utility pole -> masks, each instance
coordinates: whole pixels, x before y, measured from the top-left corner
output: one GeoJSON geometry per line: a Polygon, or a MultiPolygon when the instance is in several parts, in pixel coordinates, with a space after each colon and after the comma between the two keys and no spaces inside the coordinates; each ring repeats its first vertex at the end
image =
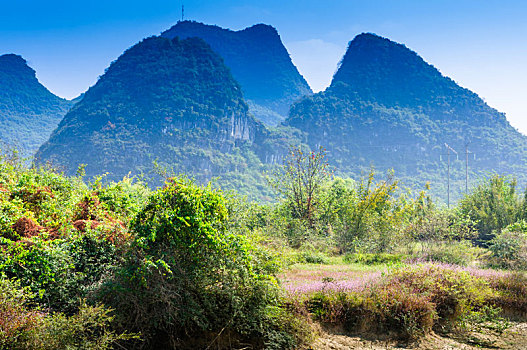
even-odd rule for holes
{"type": "Polygon", "coordinates": [[[458,154],[458,153],[446,143],[444,144],[447,149],[448,159],[448,164],[447,183],[447,206],[449,209],[450,199],[450,153],[451,151],[456,154],[456,158],[458,154]]]}
{"type": "Polygon", "coordinates": [[[184,21],[184,5],[182,5],[182,16],[181,19],[182,17],[181,21],[184,21]]]}
{"type": "Polygon", "coordinates": [[[465,189],[465,193],[468,193],[468,156],[469,152],[471,153],[468,149],[468,147],[469,143],[466,143],[465,146],[466,164],[465,171],[466,169],[465,180],[466,184],[465,189]]]}
{"type": "Polygon", "coordinates": [[[468,142],[465,146],[466,160],[466,187],[465,192],[468,193],[468,161],[469,153],[474,154],[474,160],[475,158],[475,153],[472,152],[468,150],[468,146],[469,144],[468,142]]]}

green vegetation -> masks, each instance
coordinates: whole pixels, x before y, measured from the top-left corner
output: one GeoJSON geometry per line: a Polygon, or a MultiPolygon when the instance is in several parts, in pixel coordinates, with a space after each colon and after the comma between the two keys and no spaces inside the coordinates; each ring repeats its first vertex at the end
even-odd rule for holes
{"type": "Polygon", "coordinates": [[[252,202],[234,192],[227,192],[180,176],[166,179],[164,186],[154,190],[128,176],[116,183],[99,176],[86,183],[83,166],[76,176],[67,177],[48,168],[26,167],[15,157],[3,156],[0,166],[0,349],[155,349],[191,349],[251,347],[258,349],[295,349],[312,344],[320,329],[341,329],[349,333],[384,334],[410,343],[433,331],[447,336],[485,329],[500,333],[510,326],[510,318],[523,320],[527,310],[525,266],[526,239],[525,196],[516,194],[516,181],[497,175],[481,183],[452,210],[436,206],[426,189],[416,194],[400,189],[392,172],[379,181],[373,168],[365,179],[333,178],[324,150],[305,152],[292,147],[284,164],[268,177],[280,200],[269,205],[252,202]],[[496,267],[512,271],[491,270],[496,267]]]}
{"type": "Polygon", "coordinates": [[[278,349],[293,348],[310,338],[306,321],[294,317],[283,299],[276,277],[281,262],[274,252],[261,249],[257,240],[234,229],[236,217],[231,213],[232,207],[220,190],[198,186],[188,179],[174,178],[154,192],[128,178],[116,183],[103,184],[101,176],[86,185],[80,176],[68,178],[44,168],[26,168],[14,158],[4,157],[0,163],[0,199],[2,223],[0,243],[1,308],[0,337],[2,349],[111,349],[121,343],[133,348],[204,348],[209,345],[244,344],[278,349]]]}
{"type": "Polygon", "coordinates": [[[135,217],[130,226],[131,231],[135,237],[129,254],[107,287],[102,289],[105,297],[115,309],[124,328],[140,332],[152,348],[167,348],[171,345],[177,347],[192,343],[197,347],[204,347],[215,342],[221,343],[226,339],[234,343],[255,339],[255,345],[260,347],[272,337],[279,336],[285,348],[295,345],[294,336],[284,331],[286,318],[285,310],[281,309],[277,284],[273,275],[276,271],[270,256],[265,256],[243,236],[225,230],[228,213],[222,193],[207,187],[199,187],[187,180],[176,178],[167,183],[165,187],[153,193],[145,207],[135,217]],[[202,340],[195,339],[199,333],[202,340]],[[227,332],[221,336],[226,327],[227,332]]]}
{"type": "Polygon", "coordinates": [[[111,65],[95,85],[87,91],[82,100],[63,119],[48,141],[41,147],[36,156],[37,163],[42,164],[50,163],[71,175],[75,174],[79,166],[84,164],[86,175],[90,177],[108,173],[104,180],[118,181],[131,172],[132,176],[142,175],[152,185],[161,185],[164,180],[163,173],[190,174],[199,182],[204,183],[219,176],[227,188],[235,188],[256,198],[269,196],[270,191],[266,186],[262,174],[265,169],[261,159],[281,156],[281,144],[294,140],[295,134],[285,129],[277,132],[271,137],[268,130],[249,113],[239,85],[233,78],[221,58],[202,39],[192,38],[183,40],[151,37],[133,46],[111,65]]]}
{"type": "MultiPolygon", "coordinates": [[[[346,290],[328,287],[298,296],[302,301],[301,308],[305,308],[317,320],[328,326],[343,328],[348,332],[391,333],[394,337],[405,340],[415,339],[434,330],[441,333],[456,331],[481,325],[485,320],[484,315],[493,315],[486,327],[503,327],[504,320],[494,312],[498,306],[497,300],[506,300],[510,303],[509,307],[524,307],[525,297],[519,294],[509,297],[504,297],[510,292],[500,285],[512,283],[525,283],[525,277],[518,282],[513,275],[498,276],[490,279],[481,277],[470,271],[465,271],[442,265],[424,264],[393,269],[378,279],[355,289],[351,288],[346,290]]],[[[518,309],[517,314],[522,314],[518,309]]]]}
{"type": "MultiPolygon", "coordinates": [[[[465,191],[465,166],[468,161],[468,188],[473,187],[490,173],[512,174],[523,187],[527,182],[527,139],[509,124],[504,115],[493,109],[474,93],[459,86],[405,46],[371,34],[361,34],[351,42],[331,85],[326,91],[310,96],[307,86],[292,64],[275,29],[261,24],[238,32],[183,20],[158,37],[147,38],[124,52],[65,117],[50,138],[37,152],[36,164],[50,163],[72,176],[83,163],[88,177],[108,173],[107,180],[118,181],[126,175],[141,176],[153,187],[161,185],[166,174],[187,174],[203,185],[212,180],[224,189],[235,190],[261,202],[273,200],[274,193],[262,174],[270,171],[287,154],[289,145],[301,146],[302,152],[316,151],[322,146],[330,156],[329,164],[340,178],[365,179],[373,166],[378,174],[386,174],[385,188],[373,189],[379,182],[364,180],[363,189],[356,189],[356,198],[366,207],[384,204],[367,202],[383,199],[382,191],[403,192],[402,187],[411,188],[414,193],[430,185],[429,193],[441,204],[447,197],[447,159],[445,142],[457,150],[459,158],[451,153],[450,190],[454,204],[465,191]],[[278,100],[285,99],[288,106],[303,94],[308,94],[293,105],[287,119],[277,128],[267,128],[250,113],[250,104],[267,116],[287,113],[287,108],[275,109],[278,100]],[[390,173],[392,169],[400,181],[392,182],[390,173]]],[[[362,221],[360,208],[354,215],[355,223],[341,221],[342,225],[356,224],[354,235],[361,235],[360,230],[372,229],[370,223],[362,221]]],[[[393,210],[386,222],[374,221],[381,232],[394,221],[403,220],[402,211],[393,210]]],[[[347,190],[343,184],[337,183],[325,192],[329,196],[347,190]]],[[[340,212],[356,207],[343,203],[340,212]]],[[[481,233],[487,237],[495,228],[487,225],[489,232],[481,233]]]]}
{"type": "MultiPolygon", "coordinates": [[[[449,336],[481,329],[501,333],[515,320],[527,321],[527,193],[517,189],[525,184],[526,140],[498,113],[473,94],[442,75],[406,47],[367,33],[353,39],[330,88],[296,103],[284,125],[270,130],[250,114],[241,89],[260,113],[276,119],[293,99],[310,91],[288,57],[275,29],[261,24],[236,33],[191,22],[181,22],[161,36],[146,39],[126,51],[66,115],[29,168],[16,153],[0,158],[0,349],[229,349],[233,348],[292,349],[311,346],[321,329],[385,336],[411,342],[433,332],[449,336]],[[470,179],[492,170],[519,175],[519,179],[495,174],[483,178],[450,209],[440,205],[444,167],[439,161],[444,141],[461,151],[470,140],[470,150],[479,156],[471,161],[470,179]],[[196,37],[196,32],[207,41],[217,37],[234,40],[219,51],[242,84],[238,85],[220,55],[203,40],[196,37]]],[[[0,67],[0,79],[18,85],[7,70],[25,70],[22,104],[28,108],[48,106],[43,101],[48,91],[29,92],[37,79],[19,56],[0,57],[10,63],[0,67]]],[[[461,160],[452,160],[453,188],[459,193],[461,160]]]]}

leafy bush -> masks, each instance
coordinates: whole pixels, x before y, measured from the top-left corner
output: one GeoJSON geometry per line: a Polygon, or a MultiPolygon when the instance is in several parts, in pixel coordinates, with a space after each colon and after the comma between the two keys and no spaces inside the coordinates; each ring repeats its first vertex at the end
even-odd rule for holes
{"type": "Polygon", "coordinates": [[[522,203],[521,199],[516,192],[517,181],[504,176],[495,175],[487,181],[482,183],[462,199],[459,206],[462,214],[467,215],[476,222],[476,228],[479,234],[478,239],[481,244],[486,244],[489,240],[493,238],[493,232],[498,232],[510,224],[515,223],[521,214],[522,208],[522,203]]]}
{"type": "Polygon", "coordinates": [[[408,196],[398,192],[398,181],[394,178],[392,173],[389,173],[384,181],[375,181],[375,174],[372,168],[367,178],[350,188],[339,186],[332,186],[332,191],[337,190],[345,199],[343,204],[341,199],[335,203],[340,203],[334,211],[338,213],[335,223],[339,223],[332,228],[335,235],[335,239],[342,251],[357,252],[379,253],[392,251],[406,240],[406,228],[415,211],[421,196],[416,199],[412,199],[408,196]]]}
{"type": "Polygon", "coordinates": [[[77,313],[68,317],[60,313],[49,315],[45,318],[34,339],[29,346],[33,345],[34,349],[50,350],[73,349],[108,350],[115,349],[118,344],[133,339],[139,339],[139,335],[128,333],[117,334],[112,328],[112,323],[114,318],[111,314],[112,310],[106,309],[101,305],[90,306],[82,302],[77,313]]]}
{"type": "Polygon", "coordinates": [[[300,254],[300,262],[314,264],[326,264],[328,263],[328,259],[323,253],[311,251],[302,251],[300,254]]]}
{"type": "Polygon", "coordinates": [[[527,269],[527,222],[523,221],[523,220],[508,226],[494,237],[489,243],[489,249],[493,254],[491,264],[494,266],[502,268],[519,269],[527,269]]]}
{"type": "Polygon", "coordinates": [[[132,334],[117,334],[109,328],[113,319],[108,310],[99,305],[92,307],[82,303],[78,313],[68,317],[61,313],[49,314],[43,311],[28,308],[28,301],[32,297],[26,288],[21,288],[19,283],[4,278],[0,280],[0,349],[19,350],[51,350],[74,349],[108,350],[113,349],[117,342],[138,337],[132,334]]]}
{"type": "Polygon", "coordinates": [[[132,184],[130,179],[104,186],[96,181],[93,185],[97,189],[92,191],[77,177],[66,177],[46,168],[28,168],[15,161],[2,161],[0,168],[0,273],[9,278],[15,278],[32,292],[32,301],[52,310],[63,312],[70,315],[77,311],[80,299],[88,297],[91,290],[110,269],[124,249],[129,238],[125,224],[120,220],[129,221],[126,217],[138,211],[144,201],[145,190],[140,184],[132,184]]]}
{"type": "Polygon", "coordinates": [[[67,239],[59,239],[50,241],[34,238],[31,243],[4,241],[5,249],[0,250],[0,272],[11,278],[15,278],[23,285],[29,287],[33,295],[33,300],[55,311],[60,311],[70,314],[75,313],[79,306],[79,299],[88,297],[90,292],[103,276],[108,273],[118,257],[118,250],[115,245],[101,236],[100,232],[90,230],[85,233],[75,233],[67,239]]]}
{"type": "Polygon", "coordinates": [[[200,187],[185,179],[175,178],[169,181],[164,188],[153,193],[145,206],[132,221],[131,227],[136,237],[129,255],[113,279],[102,288],[103,298],[116,308],[122,326],[128,329],[141,332],[152,347],[172,346],[189,347],[222,342],[222,336],[228,336],[235,341],[257,342],[282,334],[281,339],[289,339],[283,346],[292,347],[295,337],[285,331],[286,325],[280,323],[286,312],[281,308],[276,280],[266,268],[269,264],[258,265],[263,256],[245,237],[226,231],[227,210],[222,193],[209,187],[200,187]],[[191,343],[197,339],[203,343],[191,343]]]}
{"type": "Polygon", "coordinates": [[[413,253],[412,258],[423,261],[427,261],[438,262],[462,266],[468,266],[477,263],[488,255],[488,251],[486,249],[479,247],[473,245],[471,241],[464,240],[460,241],[455,241],[437,242],[433,244],[426,245],[426,249],[413,253]]]}
{"type": "Polygon", "coordinates": [[[0,280],[0,349],[23,349],[26,343],[33,339],[34,335],[42,321],[42,316],[36,311],[31,311],[24,307],[29,295],[27,289],[22,288],[19,283],[11,281],[2,277],[0,280]]]}
{"type": "Polygon", "coordinates": [[[136,215],[144,205],[148,197],[150,191],[143,183],[139,182],[134,183],[132,178],[125,177],[119,182],[112,182],[103,187],[101,183],[102,178],[95,181],[92,185],[96,191],[98,199],[107,210],[117,215],[121,220],[126,221],[136,215]]]}

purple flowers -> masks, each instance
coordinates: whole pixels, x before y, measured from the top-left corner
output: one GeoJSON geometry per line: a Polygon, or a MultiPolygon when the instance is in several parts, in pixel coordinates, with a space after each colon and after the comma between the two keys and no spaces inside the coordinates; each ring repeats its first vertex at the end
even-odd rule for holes
{"type": "Polygon", "coordinates": [[[359,292],[369,287],[372,287],[380,282],[383,276],[388,275],[394,271],[402,272],[406,271],[425,270],[431,269],[436,270],[448,270],[456,272],[465,272],[475,277],[484,279],[490,281],[507,276],[509,273],[503,271],[487,269],[481,269],[473,267],[464,267],[452,264],[431,262],[416,262],[416,263],[400,266],[394,269],[386,268],[382,271],[365,272],[363,271],[354,271],[350,269],[345,269],[341,265],[325,266],[318,270],[293,270],[281,276],[283,286],[287,293],[297,295],[306,294],[310,294],[321,291],[350,292],[359,292]]]}
{"type": "Polygon", "coordinates": [[[365,273],[349,272],[337,272],[325,271],[328,273],[324,276],[319,275],[321,274],[315,272],[313,275],[319,278],[315,279],[302,279],[297,276],[286,276],[287,279],[283,281],[284,288],[288,293],[297,294],[308,294],[320,291],[358,291],[363,290],[366,286],[379,278],[382,272],[369,272],[365,273]]]}

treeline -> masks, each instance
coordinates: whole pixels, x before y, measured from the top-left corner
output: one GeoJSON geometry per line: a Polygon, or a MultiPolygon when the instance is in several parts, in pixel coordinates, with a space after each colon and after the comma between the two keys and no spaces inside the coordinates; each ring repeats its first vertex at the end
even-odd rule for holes
{"type": "Polygon", "coordinates": [[[361,179],[355,180],[335,177],[322,149],[317,152],[304,152],[299,149],[291,149],[290,154],[282,167],[269,177],[271,186],[276,190],[281,199],[276,205],[258,206],[247,212],[252,217],[248,222],[258,222],[261,226],[249,228],[272,233],[286,242],[288,246],[325,254],[379,254],[388,253],[401,254],[423,260],[431,260],[466,265],[479,259],[480,265],[508,268],[526,266],[523,255],[527,247],[527,241],[524,237],[527,217],[527,194],[518,190],[517,182],[513,178],[496,174],[482,181],[455,206],[451,208],[435,203],[429,192],[428,184],[420,193],[414,193],[400,185],[393,173],[377,174],[373,169],[361,179]],[[504,240],[508,241],[509,245],[504,245],[504,240]]]}

